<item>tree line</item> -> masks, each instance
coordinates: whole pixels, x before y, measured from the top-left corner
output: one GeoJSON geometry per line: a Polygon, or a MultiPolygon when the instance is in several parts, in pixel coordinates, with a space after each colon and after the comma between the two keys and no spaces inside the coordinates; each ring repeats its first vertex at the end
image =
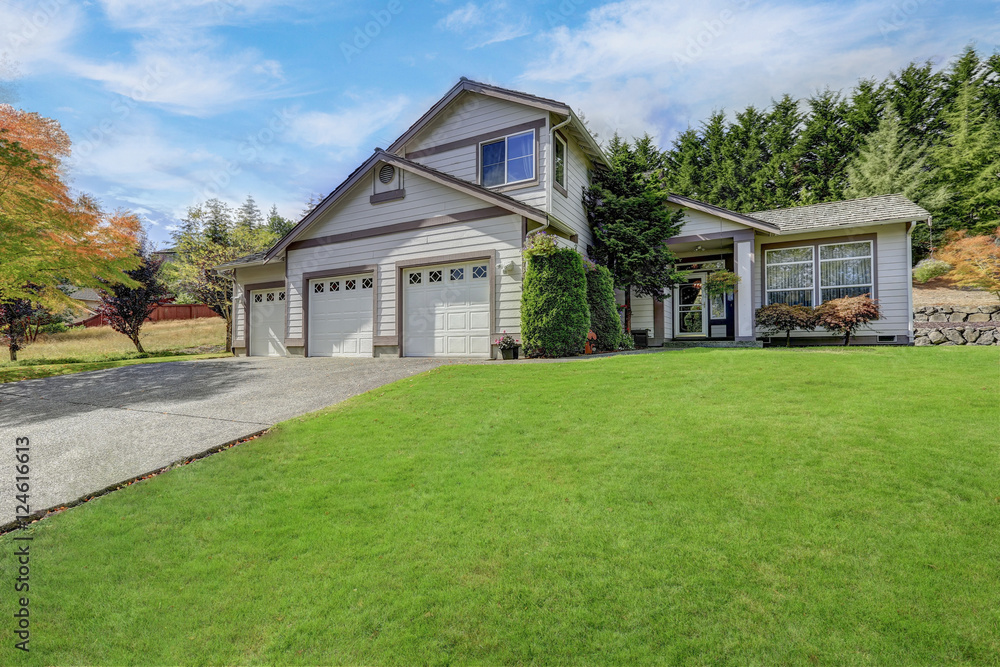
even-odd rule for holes
{"type": "Polygon", "coordinates": [[[672,192],[743,213],[892,193],[902,193],[934,214],[933,233],[923,226],[914,233],[915,260],[927,256],[949,230],[966,230],[973,234],[988,234],[1000,224],[1000,53],[985,58],[971,45],[948,66],[939,70],[932,62],[912,63],[880,80],[863,78],[847,93],[826,89],[800,102],[787,93],[763,110],[751,105],[735,113],[731,121],[724,111],[716,111],[700,124],[681,133],[664,153],[663,184],[672,192]]]}

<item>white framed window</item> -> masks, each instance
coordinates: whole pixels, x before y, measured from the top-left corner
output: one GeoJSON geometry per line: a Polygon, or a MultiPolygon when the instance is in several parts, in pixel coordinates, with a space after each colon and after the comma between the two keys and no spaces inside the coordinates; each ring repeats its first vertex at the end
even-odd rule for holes
{"type": "Polygon", "coordinates": [[[554,151],[554,161],[553,165],[554,173],[554,182],[560,186],[565,190],[567,186],[567,143],[557,134],[555,134],[554,151]]]}
{"type": "Polygon", "coordinates": [[[480,144],[480,182],[485,187],[495,187],[533,180],[535,176],[535,134],[533,129],[528,132],[512,135],[480,144]]]}
{"type": "Polygon", "coordinates": [[[806,246],[765,250],[765,280],[767,304],[785,303],[791,305],[814,306],[814,247],[806,246]]]}
{"type": "Polygon", "coordinates": [[[873,242],[869,240],[819,245],[820,303],[839,298],[860,296],[866,294],[874,296],[873,259],[873,242]]]}

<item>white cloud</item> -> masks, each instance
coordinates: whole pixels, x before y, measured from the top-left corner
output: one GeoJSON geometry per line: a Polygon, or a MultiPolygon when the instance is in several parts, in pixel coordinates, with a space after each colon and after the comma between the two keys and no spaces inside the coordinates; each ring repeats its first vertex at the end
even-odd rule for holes
{"type": "Polygon", "coordinates": [[[289,138],[307,147],[321,147],[333,149],[335,153],[345,157],[367,147],[367,139],[379,130],[394,122],[408,105],[409,101],[407,97],[401,95],[387,99],[372,99],[333,113],[314,111],[298,114],[293,118],[289,132],[289,138]]]}
{"type": "Polygon", "coordinates": [[[714,107],[755,105],[766,106],[772,98],[787,92],[803,98],[821,87],[851,88],[861,76],[883,77],[914,59],[950,56],[975,32],[972,26],[959,38],[957,25],[946,31],[928,21],[918,10],[901,18],[906,29],[890,36],[900,22],[892,7],[875,2],[803,4],[786,0],[764,3],[747,0],[704,0],[696,4],[667,3],[659,0],[623,0],[590,11],[580,28],[557,27],[539,39],[552,45],[545,56],[527,70],[521,79],[559,87],[564,98],[580,106],[605,138],[614,128],[629,136],[648,130],[669,141],[674,132],[703,119],[714,107]]]}
{"type": "Polygon", "coordinates": [[[284,11],[307,3],[295,0],[159,0],[152,2],[145,0],[101,0],[100,4],[109,20],[118,28],[128,30],[151,30],[160,32],[172,26],[189,30],[214,26],[238,24],[265,18],[280,10],[284,11]]]}
{"type": "Polygon", "coordinates": [[[33,74],[44,64],[60,59],[80,28],[82,21],[80,9],[66,0],[52,0],[44,3],[25,3],[19,6],[9,2],[0,2],[0,61],[16,64],[23,74],[33,74]]]}
{"type": "Polygon", "coordinates": [[[484,47],[493,44],[505,42],[530,34],[530,17],[525,14],[516,14],[504,0],[491,0],[482,4],[470,2],[454,10],[437,23],[439,29],[467,36],[470,40],[466,47],[471,49],[484,47]]]}

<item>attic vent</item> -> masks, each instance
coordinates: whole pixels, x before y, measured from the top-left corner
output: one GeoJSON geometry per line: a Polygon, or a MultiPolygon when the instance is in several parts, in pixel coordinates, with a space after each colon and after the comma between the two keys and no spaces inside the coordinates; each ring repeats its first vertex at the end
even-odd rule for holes
{"type": "Polygon", "coordinates": [[[387,184],[391,183],[395,175],[395,170],[394,166],[386,164],[380,169],[379,174],[379,179],[383,184],[387,184]]]}

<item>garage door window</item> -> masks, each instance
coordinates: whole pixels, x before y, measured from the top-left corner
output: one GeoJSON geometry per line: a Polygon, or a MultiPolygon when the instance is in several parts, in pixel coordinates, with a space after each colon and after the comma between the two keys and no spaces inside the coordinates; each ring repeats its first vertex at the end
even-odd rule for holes
{"type": "Polygon", "coordinates": [[[486,278],[488,274],[486,265],[472,267],[472,279],[479,279],[486,278]]]}
{"type": "Polygon", "coordinates": [[[262,295],[258,293],[254,295],[254,302],[257,303],[261,303],[262,301],[262,295]]]}
{"type": "Polygon", "coordinates": [[[454,268],[450,270],[450,280],[455,281],[459,281],[464,280],[464,268],[454,268]]]}
{"type": "Polygon", "coordinates": [[[442,282],[443,275],[441,270],[433,270],[429,272],[429,283],[438,283],[442,282]]]}
{"type": "Polygon", "coordinates": [[[320,282],[318,282],[314,284],[314,293],[322,293],[325,291],[324,287],[324,283],[320,282]]]}
{"type": "Polygon", "coordinates": [[[372,289],[373,284],[373,280],[370,278],[365,278],[363,279],[362,280],[362,289],[372,289]]]}
{"type": "Polygon", "coordinates": [[[286,292],[282,291],[278,293],[278,300],[280,301],[284,301],[285,299],[285,293],[286,292]]]}
{"type": "Polygon", "coordinates": [[[421,284],[422,280],[422,274],[419,272],[415,272],[410,274],[409,279],[409,284],[414,285],[421,284]]]}

